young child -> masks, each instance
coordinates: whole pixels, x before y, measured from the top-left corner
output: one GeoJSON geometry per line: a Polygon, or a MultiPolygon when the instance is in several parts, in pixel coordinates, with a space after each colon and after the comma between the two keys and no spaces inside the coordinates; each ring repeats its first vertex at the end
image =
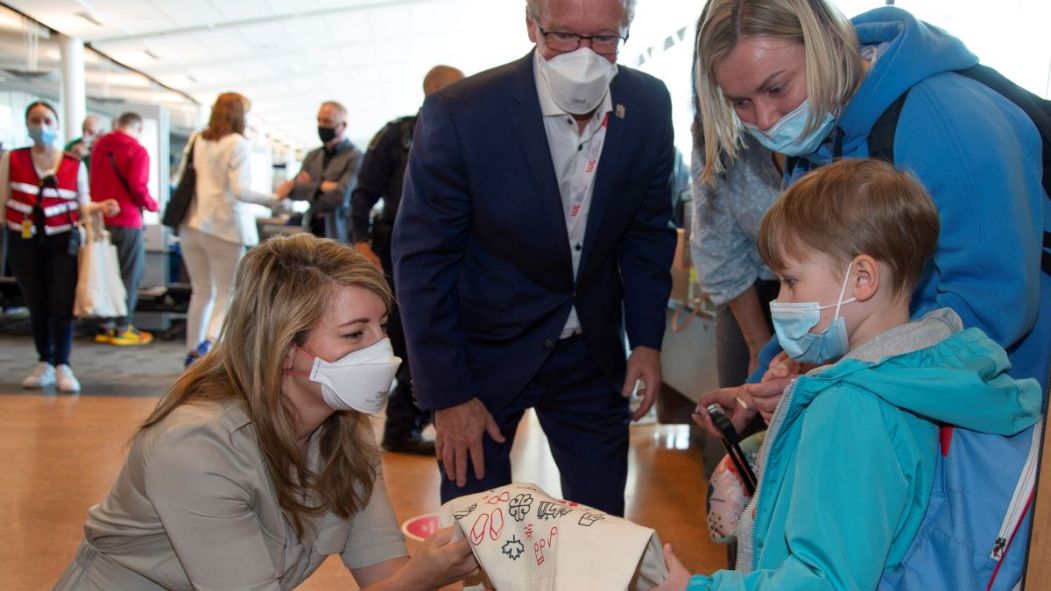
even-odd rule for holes
{"type": "Polygon", "coordinates": [[[813,590],[818,589],[875,589],[883,576],[898,567],[926,512],[939,455],[938,421],[979,432],[1013,435],[1038,421],[1042,396],[1036,379],[1015,380],[1006,374],[1009,364],[1005,351],[977,328],[963,329],[958,314],[945,307],[910,322],[909,300],[937,243],[939,223],[934,203],[916,179],[880,161],[849,159],[820,168],[799,181],[772,206],[763,219],[759,236],[759,252],[782,281],[778,299],[770,305],[779,344],[793,361],[823,364],[790,383],[773,415],[759,458],[759,489],[741,516],[737,570],[690,577],[667,546],[665,550],[671,575],[658,589],[720,590],[739,589],[813,590]]]}

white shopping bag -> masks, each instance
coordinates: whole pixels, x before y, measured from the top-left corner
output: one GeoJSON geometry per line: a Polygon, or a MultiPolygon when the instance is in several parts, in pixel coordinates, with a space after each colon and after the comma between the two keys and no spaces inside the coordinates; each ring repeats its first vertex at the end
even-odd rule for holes
{"type": "Polygon", "coordinates": [[[484,492],[457,498],[443,505],[440,512],[441,527],[455,524],[454,539],[467,538],[478,562],[498,591],[579,591],[584,589],[646,591],[664,581],[668,575],[659,540],[654,530],[573,502],[552,498],[534,484],[516,483],[484,492]]]}
{"type": "Polygon", "coordinates": [[[78,269],[78,279],[75,296],[74,315],[78,317],[90,317],[113,318],[127,315],[126,293],[121,276],[117,251],[110,241],[110,237],[103,224],[101,213],[89,215],[84,221],[85,239],[79,252],[78,269]]]}

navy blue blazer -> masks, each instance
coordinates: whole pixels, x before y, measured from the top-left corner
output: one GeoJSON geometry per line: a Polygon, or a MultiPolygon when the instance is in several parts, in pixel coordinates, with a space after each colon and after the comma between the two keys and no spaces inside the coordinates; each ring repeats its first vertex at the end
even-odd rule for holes
{"type": "Polygon", "coordinates": [[[673,136],[670,99],[664,84],[653,77],[621,66],[610,86],[613,107],[596,176],[578,276],[574,282],[565,217],[539,104],[531,53],[524,58],[453,84],[427,97],[418,120],[392,243],[394,275],[417,399],[423,409],[447,408],[477,397],[491,409],[499,409],[525,388],[549,355],[575,303],[584,337],[599,366],[615,388],[622,387],[626,363],[623,335],[626,329],[630,346],[661,347],[671,284],[670,269],[676,238],[671,219],[671,181],[673,165],[673,136]]]}

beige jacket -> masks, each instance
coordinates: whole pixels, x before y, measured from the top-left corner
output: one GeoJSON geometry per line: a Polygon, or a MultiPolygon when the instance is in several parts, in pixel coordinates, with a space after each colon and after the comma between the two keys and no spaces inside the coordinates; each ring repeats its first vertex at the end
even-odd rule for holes
{"type": "MultiPolygon", "coordinates": [[[[178,407],[160,423],[136,437],[118,479],[103,502],[89,510],[83,545],[56,589],[154,590],[231,589],[274,590],[293,589],[310,575],[328,555],[338,554],[350,570],[408,555],[380,473],[367,507],[348,521],[327,512],[310,523],[303,538],[298,538],[281,510],[258,447],[251,422],[235,402],[194,404],[178,407]]],[[[310,466],[317,467],[317,434],[308,449],[310,466]]]]}

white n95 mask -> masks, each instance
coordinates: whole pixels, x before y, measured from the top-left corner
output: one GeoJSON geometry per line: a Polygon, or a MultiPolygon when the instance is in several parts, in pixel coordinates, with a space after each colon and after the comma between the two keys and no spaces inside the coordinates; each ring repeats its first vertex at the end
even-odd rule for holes
{"type": "MultiPolygon", "coordinates": [[[[370,346],[350,353],[337,361],[329,362],[315,356],[313,366],[310,372],[285,371],[287,374],[308,378],[312,381],[321,384],[323,397],[326,403],[335,410],[355,410],[368,414],[376,414],[383,408],[387,400],[394,377],[402,361],[393,352],[390,339],[384,338],[370,346]]],[[[309,356],[310,354],[296,345],[292,345],[309,356]]]]}
{"type": "Polygon", "coordinates": [[[538,64],[541,77],[547,85],[554,102],[565,111],[572,114],[581,115],[589,113],[598,107],[608,91],[610,83],[617,73],[617,66],[587,47],[582,47],[572,52],[560,54],[549,60],[544,59],[538,52],[538,64]]]}

